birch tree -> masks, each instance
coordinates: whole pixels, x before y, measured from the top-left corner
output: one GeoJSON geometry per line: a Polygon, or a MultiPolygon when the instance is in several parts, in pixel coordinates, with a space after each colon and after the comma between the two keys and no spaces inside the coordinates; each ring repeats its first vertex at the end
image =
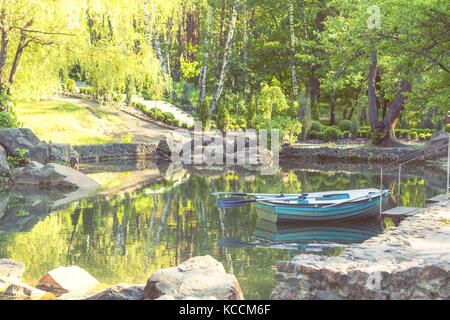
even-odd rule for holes
{"type": "Polygon", "coordinates": [[[294,18],[294,5],[293,0],[289,0],[289,11],[290,33],[290,37],[291,59],[291,69],[292,83],[293,97],[294,101],[297,101],[297,78],[296,74],[295,53],[296,53],[295,46],[296,41],[295,40],[294,18]]]}
{"type": "Polygon", "coordinates": [[[222,66],[216,90],[210,105],[210,112],[212,113],[216,109],[218,101],[222,93],[225,79],[227,70],[227,66],[229,59],[231,45],[234,35],[235,28],[238,9],[239,4],[240,0],[235,0],[233,4],[231,21],[229,27],[228,35],[227,40],[225,44],[224,54],[223,59],[222,66]]]}

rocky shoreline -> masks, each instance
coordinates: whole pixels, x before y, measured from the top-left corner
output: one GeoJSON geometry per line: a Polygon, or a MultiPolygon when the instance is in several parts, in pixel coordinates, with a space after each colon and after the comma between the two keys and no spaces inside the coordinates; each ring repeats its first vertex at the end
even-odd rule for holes
{"type": "Polygon", "coordinates": [[[385,233],[361,243],[347,247],[339,256],[331,257],[301,254],[288,261],[277,262],[277,272],[275,276],[278,282],[271,295],[271,299],[278,300],[364,300],[383,300],[450,299],[450,201],[443,201],[429,207],[423,212],[403,220],[398,227],[388,229],[385,233]]]}
{"type": "Polygon", "coordinates": [[[304,145],[292,145],[294,146],[284,145],[280,153],[280,160],[310,160],[350,162],[355,163],[359,162],[380,163],[391,163],[395,162],[400,163],[412,160],[416,163],[423,163],[427,161],[447,157],[447,147],[450,135],[444,132],[438,132],[433,135],[429,141],[422,146],[411,146],[384,148],[373,146],[348,146],[304,145]]]}
{"type": "Polygon", "coordinates": [[[175,267],[158,270],[152,273],[146,284],[118,284],[99,291],[100,282],[86,271],[78,266],[60,267],[53,269],[43,276],[34,287],[22,282],[22,276],[25,270],[25,264],[11,259],[0,259],[0,300],[240,300],[244,299],[240,286],[234,275],[226,273],[222,264],[208,255],[193,257],[175,267]]]}

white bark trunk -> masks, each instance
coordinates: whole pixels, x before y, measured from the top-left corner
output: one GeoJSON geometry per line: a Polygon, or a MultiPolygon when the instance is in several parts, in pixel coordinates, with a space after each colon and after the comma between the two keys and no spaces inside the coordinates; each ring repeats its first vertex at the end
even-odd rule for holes
{"type": "Polygon", "coordinates": [[[293,0],[290,0],[289,5],[289,11],[290,29],[290,33],[291,57],[292,61],[291,64],[292,82],[293,98],[295,102],[297,99],[297,79],[296,75],[295,54],[295,36],[294,23],[293,0]]]}
{"type": "Polygon", "coordinates": [[[248,88],[249,84],[248,75],[248,69],[247,63],[248,59],[247,46],[247,3],[245,3],[244,8],[243,34],[244,48],[244,87],[245,95],[248,99],[249,97],[249,92],[248,88]]]}
{"type": "Polygon", "coordinates": [[[227,40],[225,45],[225,49],[224,53],[223,62],[220,75],[219,80],[216,91],[211,103],[210,108],[211,113],[216,109],[217,103],[220,97],[222,92],[226,74],[227,66],[229,58],[231,43],[233,39],[235,28],[237,13],[239,4],[239,0],[235,0],[232,11],[232,16],[230,24],[229,29],[227,40]]]}

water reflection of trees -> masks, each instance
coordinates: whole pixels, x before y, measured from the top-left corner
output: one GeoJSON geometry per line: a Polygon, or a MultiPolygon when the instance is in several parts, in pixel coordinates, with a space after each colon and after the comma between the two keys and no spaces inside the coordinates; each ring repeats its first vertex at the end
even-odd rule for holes
{"type": "MultiPolygon", "coordinates": [[[[35,225],[29,233],[0,234],[0,257],[10,257],[24,262],[28,266],[24,277],[32,284],[48,271],[61,265],[77,265],[83,267],[101,281],[110,284],[122,282],[143,283],[154,270],[174,266],[193,256],[209,254],[224,263],[228,270],[234,272],[248,298],[266,298],[275,282],[273,278],[276,261],[290,259],[296,252],[263,248],[223,248],[216,245],[218,238],[234,237],[251,242],[257,217],[251,204],[240,208],[219,212],[214,197],[210,195],[213,190],[242,192],[282,193],[307,192],[374,187],[378,184],[378,177],[374,175],[314,172],[293,170],[272,176],[240,177],[233,173],[216,178],[206,178],[192,175],[182,183],[162,194],[153,192],[172,184],[163,182],[151,185],[135,192],[111,196],[108,200],[100,199],[81,200],[66,210],[54,212],[35,225]]],[[[401,205],[416,205],[427,198],[429,192],[421,179],[402,179],[401,205]]],[[[395,181],[386,181],[395,188],[395,181]]]]}

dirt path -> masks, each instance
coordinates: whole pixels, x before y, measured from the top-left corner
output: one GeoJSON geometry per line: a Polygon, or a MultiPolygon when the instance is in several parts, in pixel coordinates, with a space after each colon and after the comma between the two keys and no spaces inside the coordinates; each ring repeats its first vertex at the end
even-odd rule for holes
{"type": "Polygon", "coordinates": [[[54,98],[54,100],[63,101],[63,102],[75,104],[82,107],[86,107],[86,109],[95,115],[95,113],[89,108],[87,106],[93,107],[102,111],[116,116],[123,121],[124,127],[117,130],[114,134],[117,142],[121,142],[121,135],[131,135],[133,138],[132,143],[156,143],[166,134],[172,131],[172,130],[147,121],[142,120],[118,109],[114,109],[91,101],[73,97],[63,97],[59,96],[54,98]]]}

